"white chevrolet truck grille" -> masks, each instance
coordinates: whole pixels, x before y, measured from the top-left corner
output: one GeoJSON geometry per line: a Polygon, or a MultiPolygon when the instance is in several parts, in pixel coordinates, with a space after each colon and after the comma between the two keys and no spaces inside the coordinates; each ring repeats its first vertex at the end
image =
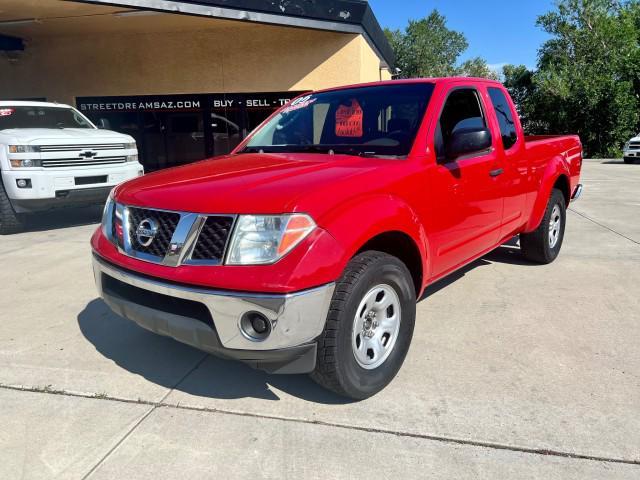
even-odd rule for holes
{"type": "Polygon", "coordinates": [[[82,145],[43,145],[39,147],[40,152],[45,153],[56,152],[79,152],[87,150],[99,151],[106,150],[122,150],[126,148],[126,144],[84,144],[82,145]]]}
{"type": "Polygon", "coordinates": [[[45,168],[81,167],[91,166],[106,165],[119,164],[126,163],[127,160],[125,156],[112,156],[108,157],[97,157],[90,159],[79,157],[78,158],[46,159],[42,159],[42,166],[45,168]]]}

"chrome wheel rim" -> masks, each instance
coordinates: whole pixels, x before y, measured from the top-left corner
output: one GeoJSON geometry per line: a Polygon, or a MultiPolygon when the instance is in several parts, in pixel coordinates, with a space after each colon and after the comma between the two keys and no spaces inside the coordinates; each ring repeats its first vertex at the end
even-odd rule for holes
{"type": "Polygon", "coordinates": [[[552,249],[557,245],[560,237],[561,228],[562,224],[562,216],[560,206],[556,204],[553,208],[549,223],[549,247],[552,249]]]}
{"type": "Polygon", "coordinates": [[[363,369],[372,370],[377,368],[385,362],[394,349],[400,329],[401,317],[401,308],[399,296],[393,288],[388,285],[381,284],[369,290],[360,303],[353,322],[352,341],[352,351],[357,362],[363,369]]]}

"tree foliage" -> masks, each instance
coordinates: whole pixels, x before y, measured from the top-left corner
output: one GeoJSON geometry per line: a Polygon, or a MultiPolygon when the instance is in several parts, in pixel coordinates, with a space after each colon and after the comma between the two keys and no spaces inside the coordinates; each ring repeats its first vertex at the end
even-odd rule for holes
{"type": "Polygon", "coordinates": [[[537,71],[529,71],[525,66],[508,66],[504,68],[504,82],[519,107],[527,133],[576,133],[580,135],[587,155],[601,157],[619,155],[621,146],[640,129],[640,4],[636,1],[614,0],[559,0],[556,10],[539,17],[537,24],[552,36],[540,49],[537,71]]]}
{"type": "Polygon", "coordinates": [[[459,57],[468,49],[468,43],[464,35],[447,27],[446,18],[434,9],[428,16],[420,20],[410,20],[407,27],[403,30],[384,30],[396,54],[396,66],[401,70],[401,76],[406,78],[425,77],[441,77],[462,75],[479,77],[496,78],[496,75],[482,58],[473,58],[459,65],[459,57]]]}

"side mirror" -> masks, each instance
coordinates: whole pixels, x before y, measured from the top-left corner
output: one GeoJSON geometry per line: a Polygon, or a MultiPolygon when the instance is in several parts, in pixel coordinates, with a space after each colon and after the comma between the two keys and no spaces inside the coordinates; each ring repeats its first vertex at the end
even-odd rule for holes
{"type": "Polygon", "coordinates": [[[111,130],[111,127],[110,122],[108,119],[104,118],[100,118],[97,123],[97,127],[100,129],[111,130]]]}
{"type": "Polygon", "coordinates": [[[490,149],[492,142],[491,132],[485,128],[464,128],[458,130],[453,133],[446,147],[446,155],[448,160],[454,160],[459,157],[465,155],[490,149]]]}

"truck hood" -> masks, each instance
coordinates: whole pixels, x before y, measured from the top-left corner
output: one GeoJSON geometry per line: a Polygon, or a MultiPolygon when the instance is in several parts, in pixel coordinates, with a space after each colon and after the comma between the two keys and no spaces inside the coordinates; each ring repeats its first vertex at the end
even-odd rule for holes
{"type": "Polygon", "coordinates": [[[0,130],[0,136],[4,136],[11,137],[13,142],[20,144],[40,144],[46,142],[46,144],[93,143],[99,142],[114,143],[132,142],[134,140],[130,136],[107,130],[77,128],[79,129],[55,129],[27,128],[25,129],[10,129],[0,130]]]}
{"type": "Polygon", "coordinates": [[[124,183],[115,190],[116,200],[121,203],[143,207],[211,214],[218,213],[242,214],[255,213],[260,214],[302,212],[319,215],[322,211],[358,194],[358,190],[369,191],[383,184],[386,176],[377,171],[402,162],[397,160],[364,158],[342,155],[295,154],[241,154],[221,157],[154,173],[124,183]],[[361,182],[353,177],[363,177],[361,182]]]}

